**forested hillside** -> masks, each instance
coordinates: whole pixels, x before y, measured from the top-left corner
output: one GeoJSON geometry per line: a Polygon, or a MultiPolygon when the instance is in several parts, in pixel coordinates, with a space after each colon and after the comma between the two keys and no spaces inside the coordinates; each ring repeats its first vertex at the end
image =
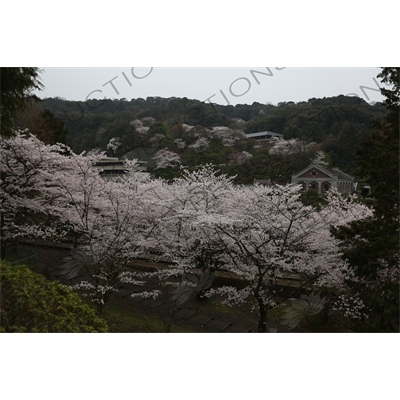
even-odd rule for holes
{"type": "MultiPolygon", "coordinates": [[[[218,164],[225,173],[238,175],[237,182],[251,182],[255,179],[269,179],[281,183],[289,182],[291,174],[306,166],[315,155],[316,151],[323,151],[327,162],[353,175],[358,175],[354,149],[373,131],[373,121],[382,121],[386,111],[381,103],[371,105],[359,98],[342,96],[319,99],[313,98],[304,103],[285,102],[277,105],[254,103],[250,105],[223,106],[182,98],[170,98],[150,97],[146,99],[118,100],[107,99],[82,102],[64,100],[60,98],[46,98],[37,105],[38,113],[48,109],[68,130],[67,135],[54,134],[65,138],[66,143],[77,153],[94,149],[106,151],[111,155],[122,156],[128,153],[130,157],[148,161],[149,167],[167,178],[177,174],[172,167],[176,164],[167,164],[170,168],[157,168],[157,152],[166,149],[176,154],[181,164],[191,166],[208,163],[218,164]],[[271,147],[259,147],[255,141],[246,139],[245,133],[261,132],[266,130],[283,134],[285,141],[271,151],[271,147]]],[[[17,124],[21,128],[32,127],[26,118],[20,117],[17,124]]]]}

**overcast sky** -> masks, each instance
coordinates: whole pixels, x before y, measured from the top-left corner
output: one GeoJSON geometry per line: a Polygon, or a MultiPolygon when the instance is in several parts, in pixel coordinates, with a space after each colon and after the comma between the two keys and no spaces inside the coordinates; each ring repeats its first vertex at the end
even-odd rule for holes
{"type": "Polygon", "coordinates": [[[105,98],[119,99],[146,98],[150,96],[169,97],[185,97],[224,105],[249,104],[255,102],[276,104],[283,101],[306,101],[311,97],[319,98],[343,95],[358,96],[368,102],[383,101],[382,97],[378,91],[378,85],[382,85],[376,77],[380,70],[379,68],[295,68],[291,67],[205,68],[167,68],[163,67],[145,68],[130,67],[112,68],[50,68],[42,67],[41,79],[46,89],[37,93],[41,98],[50,97],[60,97],[69,100],[79,100],[84,101],[88,98],[105,98]]]}

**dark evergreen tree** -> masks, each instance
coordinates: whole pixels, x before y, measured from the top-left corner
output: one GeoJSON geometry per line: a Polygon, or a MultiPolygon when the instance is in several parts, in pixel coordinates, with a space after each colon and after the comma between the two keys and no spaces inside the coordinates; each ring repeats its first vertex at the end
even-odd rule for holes
{"type": "Polygon", "coordinates": [[[66,143],[68,131],[63,121],[56,117],[50,110],[46,109],[42,111],[36,105],[19,113],[14,122],[15,128],[23,129],[27,129],[39,139],[47,144],[66,143]]]}
{"type": "Polygon", "coordinates": [[[32,104],[31,102],[41,100],[31,92],[35,89],[43,89],[44,87],[40,80],[39,76],[40,70],[36,67],[1,67],[0,72],[1,81],[0,88],[1,93],[0,102],[1,130],[1,135],[4,137],[9,137],[13,135],[13,121],[18,111],[32,104]]]}
{"type": "Polygon", "coordinates": [[[344,253],[355,273],[355,279],[350,280],[349,285],[355,293],[360,294],[364,302],[370,310],[370,318],[365,321],[364,329],[386,332],[391,331],[399,332],[399,117],[400,95],[399,68],[384,68],[378,76],[384,82],[392,85],[392,89],[382,89],[382,93],[386,98],[385,102],[388,112],[386,119],[383,123],[377,124],[375,132],[364,141],[357,151],[358,162],[361,175],[366,177],[370,185],[374,202],[374,216],[364,221],[354,223],[349,227],[336,230],[335,234],[342,242],[344,253]]]}

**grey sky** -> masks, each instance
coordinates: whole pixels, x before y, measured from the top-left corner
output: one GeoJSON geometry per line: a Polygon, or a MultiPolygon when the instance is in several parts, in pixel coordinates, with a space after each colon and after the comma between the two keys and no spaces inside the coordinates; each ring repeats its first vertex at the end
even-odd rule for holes
{"type": "Polygon", "coordinates": [[[358,96],[368,102],[384,100],[378,91],[379,81],[376,77],[380,70],[379,68],[295,68],[291,67],[205,68],[167,68],[163,67],[145,68],[130,67],[112,68],[43,68],[41,79],[46,88],[38,93],[39,97],[61,97],[70,100],[79,100],[83,101],[87,98],[107,98],[120,99],[145,98],[150,96],[171,97],[183,97],[216,103],[224,105],[251,104],[255,102],[276,104],[283,101],[305,101],[313,97],[318,98],[336,96],[340,94],[358,96]]]}

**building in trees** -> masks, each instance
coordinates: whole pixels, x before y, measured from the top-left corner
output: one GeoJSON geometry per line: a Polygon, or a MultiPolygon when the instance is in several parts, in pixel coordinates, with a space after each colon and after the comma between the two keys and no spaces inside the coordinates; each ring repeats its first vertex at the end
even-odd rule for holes
{"type": "MultiPolygon", "coordinates": [[[[117,157],[105,157],[95,164],[96,169],[100,170],[100,174],[103,178],[108,179],[113,179],[127,173],[125,162],[117,157]]],[[[147,161],[138,161],[135,170],[139,172],[143,172],[147,171],[147,161]]]]}
{"type": "Polygon", "coordinates": [[[311,189],[316,190],[320,194],[326,193],[331,188],[335,188],[341,193],[351,193],[354,189],[354,178],[347,174],[337,168],[329,168],[314,164],[310,164],[310,165],[296,174],[292,175],[292,183],[302,185],[301,192],[305,193],[311,189]]]}
{"type": "Polygon", "coordinates": [[[283,134],[281,134],[269,131],[264,131],[262,132],[258,132],[254,133],[246,134],[247,139],[255,139],[261,146],[265,146],[272,138],[283,139],[283,134]]]}

